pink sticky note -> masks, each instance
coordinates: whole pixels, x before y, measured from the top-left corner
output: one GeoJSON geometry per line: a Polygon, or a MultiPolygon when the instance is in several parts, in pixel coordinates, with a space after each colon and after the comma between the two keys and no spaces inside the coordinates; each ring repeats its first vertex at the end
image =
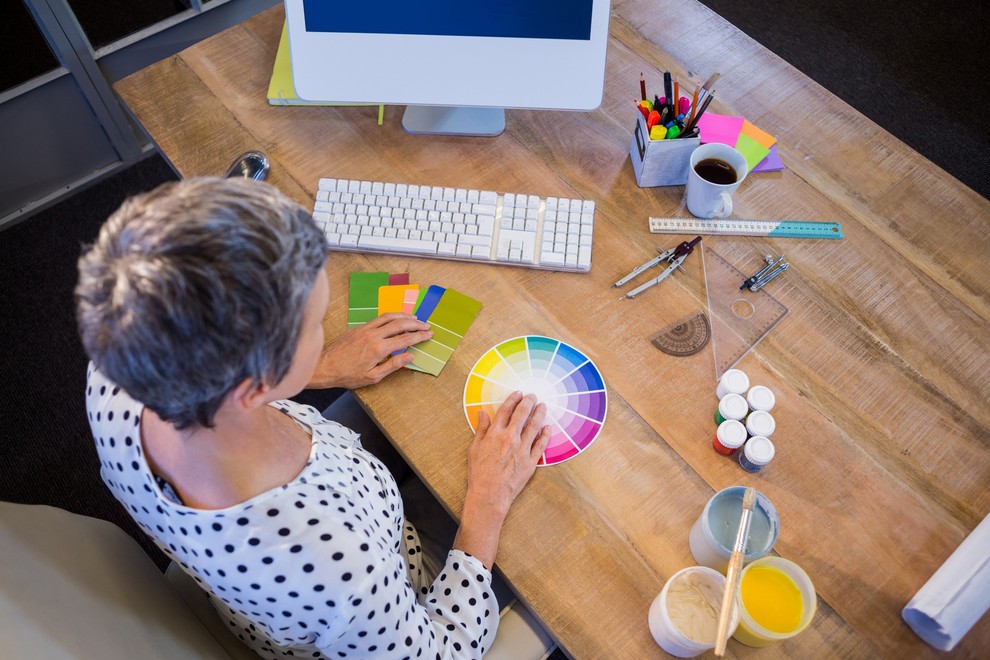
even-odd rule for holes
{"type": "Polygon", "coordinates": [[[785,167],[778,153],[776,146],[772,146],[768,154],[757,166],[752,169],[752,172],[758,172],[777,171],[785,169],[785,167]]]}
{"type": "Polygon", "coordinates": [[[735,146],[742,131],[745,119],[741,117],[727,116],[721,115],[711,112],[705,112],[697,122],[700,132],[700,143],[720,143],[735,146]]]}

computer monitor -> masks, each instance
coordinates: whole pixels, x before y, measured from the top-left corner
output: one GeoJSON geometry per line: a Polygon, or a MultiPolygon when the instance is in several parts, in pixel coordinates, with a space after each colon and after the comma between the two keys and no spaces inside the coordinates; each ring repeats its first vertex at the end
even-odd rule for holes
{"type": "Polygon", "coordinates": [[[592,110],[600,105],[603,92],[610,0],[497,0],[486,2],[462,0],[285,0],[286,14],[295,87],[300,98],[317,101],[407,105],[402,124],[409,132],[497,136],[505,128],[505,108],[592,110]]]}

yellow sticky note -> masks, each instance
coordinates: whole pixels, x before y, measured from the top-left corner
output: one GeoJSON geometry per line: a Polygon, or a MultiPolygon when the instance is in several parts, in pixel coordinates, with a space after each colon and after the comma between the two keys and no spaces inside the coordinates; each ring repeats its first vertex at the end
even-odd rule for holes
{"type": "Polygon", "coordinates": [[[403,312],[406,301],[406,291],[414,290],[413,304],[415,301],[415,296],[418,295],[419,284],[409,284],[407,285],[401,285],[383,286],[378,289],[378,315],[393,312],[403,312]]]}

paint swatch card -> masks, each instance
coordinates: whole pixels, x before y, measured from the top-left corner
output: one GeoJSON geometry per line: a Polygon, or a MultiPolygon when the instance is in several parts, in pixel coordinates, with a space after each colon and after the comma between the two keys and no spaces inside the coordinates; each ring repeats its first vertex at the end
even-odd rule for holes
{"type": "Polygon", "coordinates": [[[586,450],[601,433],[607,412],[607,394],[601,374],[595,364],[579,350],[559,340],[542,336],[524,336],[503,341],[487,351],[472,368],[465,385],[464,396],[465,415],[473,431],[477,429],[479,413],[483,409],[492,419],[504,400],[514,391],[536,395],[538,401],[547,405],[547,423],[551,429],[551,439],[538,465],[549,465],[565,461],[586,450]]]}
{"type": "Polygon", "coordinates": [[[405,291],[403,298],[402,313],[409,314],[413,314],[417,306],[420,293],[420,288],[417,284],[415,287],[411,287],[405,291]]]}
{"type": "Polygon", "coordinates": [[[410,313],[413,306],[420,287],[418,284],[404,284],[400,285],[391,285],[379,287],[378,292],[378,315],[389,313],[410,313]],[[406,303],[406,296],[411,293],[412,299],[408,306],[409,311],[405,311],[406,303]]]}
{"type": "MultiPolygon", "coordinates": [[[[439,374],[461,341],[481,309],[482,303],[452,289],[447,289],[443,293],[433,310],[425,320],[434,334],[430,340],[411,346],[408,350],[414,354],[412,365],[418,369],[435,376],[439,374]]],[[[430,295],[429,291],[419,310],[425,306],[430,295]]]]}
{"type": "Polygon", "coordinates": [[[389,274],[384,272],[356,272],[350,274],[347,323],[349,328],[364,324],[372,320],[378,316],[379,300],[379,288],[389,285],[389,274]]]}
{"type": "Polygon", "coordinates": [[[431,285],[420,300],[414,312],[419,321],[426,322],[437,306],[446,290],[442,287],[435,285],[431,285]]]}

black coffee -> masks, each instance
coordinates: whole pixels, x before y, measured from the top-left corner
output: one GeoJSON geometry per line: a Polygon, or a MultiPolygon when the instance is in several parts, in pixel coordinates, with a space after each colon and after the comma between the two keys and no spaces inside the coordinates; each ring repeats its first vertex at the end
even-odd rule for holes
{"type": "Polygon", "coordinates": [[[737,174],[733,167],[728,163],[722,160],[715,158],[708,158],[698,162],[694,168],[697,174],[705,180],[718,185],[727,185],[735,183],[738,179],[737,174]]]}

